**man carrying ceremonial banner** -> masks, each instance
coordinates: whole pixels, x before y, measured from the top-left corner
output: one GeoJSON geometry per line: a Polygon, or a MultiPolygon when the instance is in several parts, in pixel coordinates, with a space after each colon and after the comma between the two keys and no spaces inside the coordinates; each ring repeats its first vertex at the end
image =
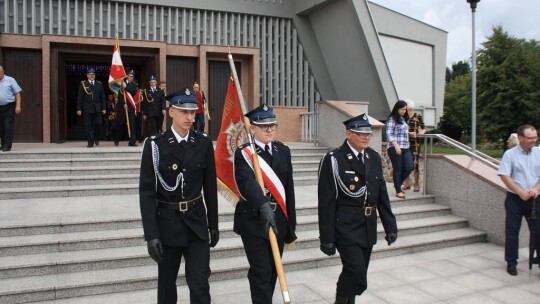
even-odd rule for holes
{"type": "Polygon", "coordinates": [[[237,201],[234,220],[234,231],[241,236],[250,266],[248,277],[250,284],[252,303],[271,303],[277,277],[279,280],[284,302],[291,303],[281,261],[284,243],[292,243],[296,238],[295,231],[296,221],[294,187],[292,177],[291,157],[289,148],[280,142],[273,140],[277,126],[277,122],[271,108],[264,104],[241,117],[246,111],[231,55],[228,55],[233,75],[230,80],[224,107],[221,130],[218,138],[216,150],[216,165],[218,181],[221,193],[230,201],[237,201]],[[250,144],[245,144],[246,138],[250,140],[250,144]]]}
{"type": "Polygon", "coordinates": [[[121,58],[118,38],[116,36],[109,78],[109,88],[119,96],[116,108],[117,117],[116,122],[115,146],[119,146],[119,141],[124,133],[123,126],[125,122],[127,128],[130,146],[136,146],[135,141],[135,109],[140,100],[141,95],[138,86],[138,84],[133,81],[134,77],[134,72],[131,70],[126,73],[121,58]]]}

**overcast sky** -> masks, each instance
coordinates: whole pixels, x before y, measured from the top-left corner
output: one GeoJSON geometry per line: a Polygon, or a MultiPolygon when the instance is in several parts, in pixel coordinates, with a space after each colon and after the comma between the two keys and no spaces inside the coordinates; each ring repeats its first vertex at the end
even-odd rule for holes
{"type": "MultiPolygon", "coordinates": [[[[370,1],[444,30],[448,32],[447,57],[446,63],[449,68],[452,63],[462,60],[469,60],[472,49],[472,21],[470,5],[466,0],[370,0],[370,1]]],[[[476,23],[476,48],[478,49],[487,36],[491,35],[493,26],[502,25],[504,30],[514,37],[520,38],[540,40],[540,0],[481,0],[478,4],[475,15],[476,23]]]]}

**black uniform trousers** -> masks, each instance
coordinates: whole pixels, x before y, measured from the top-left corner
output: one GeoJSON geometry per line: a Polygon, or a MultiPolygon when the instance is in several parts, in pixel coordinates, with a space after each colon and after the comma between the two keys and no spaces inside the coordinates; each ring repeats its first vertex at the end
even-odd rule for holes
{"type": "MultiPolygon", "coordinates": [[[[510,264],[517,264],[518,257],[519,235],[523,216],[529,219],[532,211],[532,201],[534,201],[536,205],[536,220],[535,225],[536,247],[540,246],[540,199],[532,199],[527,202],[523,201],[519,196],[511,192],[507,192],[505,203],[506,214],[505,223],[505,261],[510,264]]],[[[531,220],[526,220],[529,226],[529,230],[531,230],[531,220]]],[[[538,249],[537,251],[537,257],[538,255],[538,249]]]]}
{"type": "Polygon", "coordinates": [[[356,245],[341,245],[336,242],[336,248],[340,254],[343,267],[337,283],[337,294],[349,298],[353,298],[357,295],[361,295],[367,288],[367,271],[373,246],[363,247],[356,245]]]}
{"type": "Polygon", "coordinates": [[[163,245],[163,260],[158,265],[158,304],[177,304],[177,287],[176,283],[182,256],[185,258],[185,273],[186,281],[190,291],[190,304],[211,304],[208,281],[210,274],[209,262],[210,256],[209,244],[207,240],[198,239],[193,233],[193,239],[189,241],[187,247],[176,247],[163,245]]]}
{"type": "MultiPolygon", "coordinates": [[[[116,124],[116,129],[115,142],[119,142],[127,131],[125,111],[122,107],[122,110],[117,112],[116,124]]],[[[129,126],[130,131],[129,144],[134,145],[136,141],[135,118],[134,112],[128,112],[129,126]]]]}
{"type": "Polygon", "coordinates": [[[141,143],[143,142],[142,131],[142,113],[140,112],[139,111],[135,117],[135,130],[136,140],[137,140],[141,143]]]}
{"type": "MultiPolygon", "coordinates": [[[[250,285],[251,296],[253,304],[272,304],[272,300],[277,278],[277,273],[273,257],[270,243],[267,239],[256,236],[247,235],[249,236],[241,236],[250,267],[248,273],[248,278],[250,285]]],[[[282,255],[284,246],[284,239],[278,239],[278,244],[280,255],[282,255]]]]}
{"type": "Polygon", "coordinates": [[[162,128],[163,116],[164,115],[160,115],[158,116],[147,116],[147,118],[149,129],[149,134],[150,136],[156,134],[160,132],[162,128]]]}
{"type": "Polygon", "coordinates": [[[87,138],[88,142],[89,145],[93,145],[95,141],[99,141],[102,121],[102,113],[100,112],[96,112],[94,113],[85,113],[83,114],[86,133],[87,138]]]}
{"type": "Polygon", "coordinates": [[[12,102],[8,104],[0,106],[0,131],[1,145],[6,148],[11,149],[13,140],[14,131],[15,109],[16,102],[12,102]]]}

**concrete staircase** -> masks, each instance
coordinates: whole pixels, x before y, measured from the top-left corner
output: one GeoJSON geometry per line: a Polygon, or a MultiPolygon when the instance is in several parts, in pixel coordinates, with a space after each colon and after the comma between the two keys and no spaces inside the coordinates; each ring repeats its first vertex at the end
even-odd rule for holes
{"type": "MultiPolygon", "coordinates": [[[[0,200],[30,198],[59,197],[68,197],[133,194],[138,192],[138,184],[142,144],[137,147],[96,147],[92,149],[67,147],[63,149],[59,149],[40,151],[14,151],[2,154],[0,160],[0,200]]],[[[295,185],[313,185],[317,183],[317,172],[320,159],[329,149],[322,147],[315,147],[311,144],[291,143],[291,148],[295,185]]]]}
{"type": "MultiPolygon", "coordinates": [[[[0,225],[0,303],[23,303],[39,301],[43,303],[114,303],[120,299],[128,298],[131,292],[156,289],[157,268],[146,252],[140,218],[135,212],[130,216],[123,216],[119,214],[106,216],[81,216],[62,222],[44,219],[31,221],[3,221],[0,225]]],[[[485,241],[485,233],[469,228],[467,220],[452,215],[449,207],[436,204],[433,196],[421,196],[415,199],[393,200],[392,205],[400,228],[398,241],[390,247],[385,244],[383,228],[379,223],[379,243],[374,247],[373,259],[485,241]]],[[[294,248],[285,250],[283,260],[286,272],[340,264],[339,256],[328,257],[319,251],[316,199],[298,203],[297,234],[299,238],[294,248]]],[[[220,242],[211,252],[211,282],[246,277],[248,266],[241,240],[232,230],[233,210],[231,206],[223,207],[220,201],[220,242]]],[[[183,265],[178,280],[178,285],[185,285],[183,265]]],[[[316,187],[300,187],[306,193],[315,192],[316,187]]],[[[133,300],[129,303],[149,303],[148,299],[133,300]]],[[[133,208],[139,207],[134,195],[134,199],[133,208]]],[[[101,202],[110,201],[102,197],[101,202]]]]}

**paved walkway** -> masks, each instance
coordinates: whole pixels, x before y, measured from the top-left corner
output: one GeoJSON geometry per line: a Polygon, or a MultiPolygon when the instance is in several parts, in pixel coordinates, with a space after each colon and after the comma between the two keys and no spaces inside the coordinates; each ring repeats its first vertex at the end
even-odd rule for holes
{"type": "MultiPolygon", "coordinates": [[[[518,276],[514,277],[507,274],[503,260],[504,248],[486,243],[469,245],[372,260],[370,265],[368,277],[368,290],[361,296],[357,298],[356,303],[393,304],[452,303],[450,304],[540,303],[540,270],[535,265],[530,278],[528,274],[528,267],[525,262],[518,265],[518,276]]],[[[333,303],[335,294],[335,286],[341,267],[333,266],[309,270],[286,273],[292,303],[333,303]]],[[[211,284],[213,302],[217,304],[234,303],[250,303],[248,279],[240,279],[211,284]]],[[[273,303],[282,303],[278,284],[273,303]]],[[[183,287],[178,291],[187,296],[187,288],[183,287]]],[[[522,261],[526,262],[525,252],[521,251],[522,261]]]]}
{"type": "MultiPolygon", "coordinates": [[[[406,303],[483,303],[540,303],[540,269],[535,266],[529,278],[526,247],[520,251],[522,261],[518,266],[519,275],[515,277],[506,274],[503,247],[487,243],[469,245],[371,260],[368,279],[369,284],[368,291],[358,299],[356,303],[387,303],[391,304],[406,303]]],[[[57,198],[0,201],[2,208],[0,222],[9,223],[32,221],[37,222],[71,222],[79,219],[131,217],[139,215],[138,200],[137,195],[117,196],[57,198]]],[[[334,266],[302,271],[287,272],[287,278],[292,303],[333,303],[337,278],[340,272],[340,266],[334,266]]],[[[236,303],[250,303],[248,279],[237,279],[211,283],[212,298],[215,304],[236,303]]],[[[303,186],[295,188],[299,206],[316,204],[316,186],[303,186]]],[[[143,299],[153,302],[155,298],[155,291],[144,290],[130,293],[130,298],[136,299],[138,304],[143,299]]],[[[186,286],[179,287],[180,302],[186,302],[188,295],[186,286]]],[[[222,211],[231,210],[233,206],[221,199],[219,204],[222,211]]],[[[282,303],[278,284],[273,303],[282,303]]],[[[409,196],[418,195],[407,190],[409,196]]]]}

